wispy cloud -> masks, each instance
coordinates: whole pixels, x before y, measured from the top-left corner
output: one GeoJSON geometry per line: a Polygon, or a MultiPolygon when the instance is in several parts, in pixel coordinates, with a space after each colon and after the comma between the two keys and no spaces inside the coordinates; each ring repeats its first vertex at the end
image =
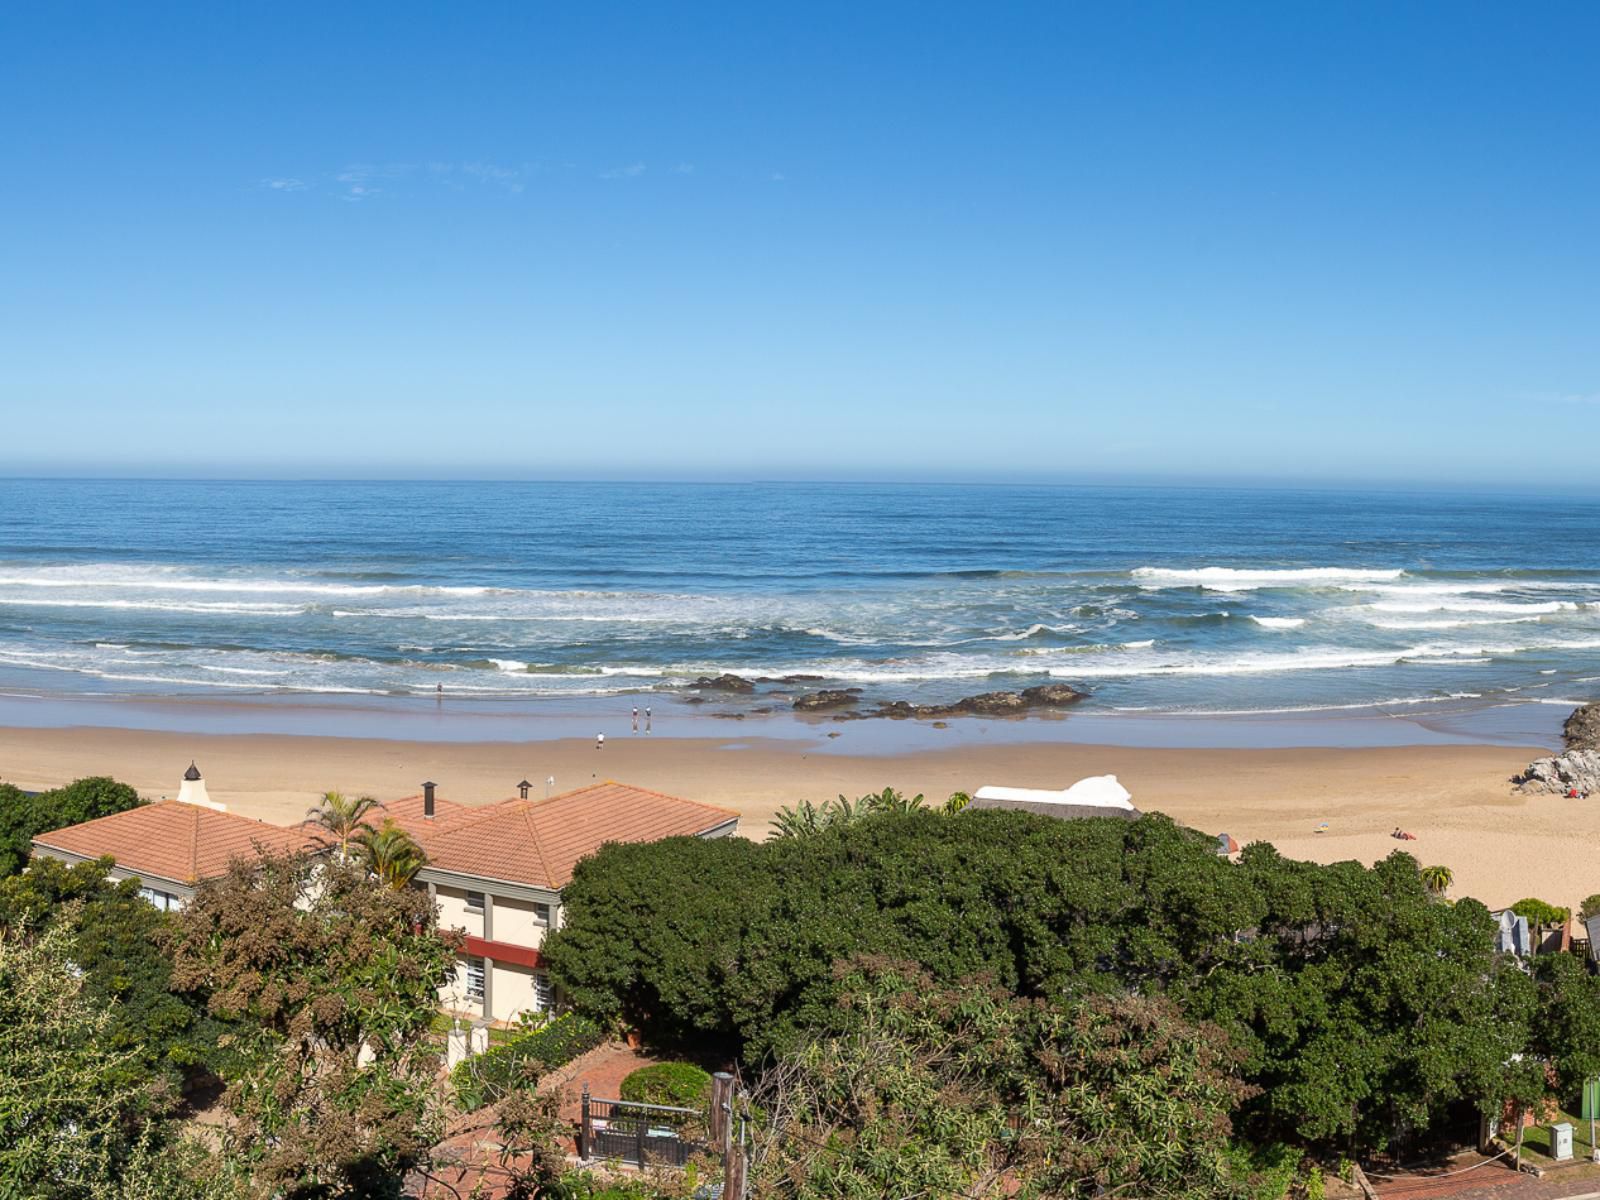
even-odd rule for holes
{"type": "Polygon", "coordinates": [[[768,172],[767,178],[769,182],[783,182],[787,179],[783,173],[776,171],[768,172]]]}
{"type": "Polygon", "coordinates": [[[308,186],[305,182],[297,178],[285,177],[271,177],[261,180],[260,185],[263,189],[285,192],[296,192],[306,190],[308,186]]]}
{"type": "Polygon", "coordinates": [[[645,174],[647,167],[643,162],[636,162],[625,166],[609,169],[600,173],[599,178],[604,179],[626,179],[637,178],[645,174]]]}
{"type": "Polygon", "coordinates": [[[695,170],[695,164],[686,162],[678,162],[672,169],[674,174],[685,175],[693,174],[695,170]]]}

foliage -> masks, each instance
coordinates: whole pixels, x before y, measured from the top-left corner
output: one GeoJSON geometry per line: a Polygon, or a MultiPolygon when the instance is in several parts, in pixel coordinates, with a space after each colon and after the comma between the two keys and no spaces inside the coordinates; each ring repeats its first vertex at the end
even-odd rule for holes
{"type": "Polygon", "coordinates": [[[157,942],[173,918],[141,899],[137,881],[112,882],[107,876],[110,859],[70,865],[42,855],[26,872],[0,880],[0,930],[16,931],[59,922],[82,980],[84,998],[109,1014],[102,1041],[110,1050],[127,1053],[121,1082],[143,1087],[153,1104],[176,1096],[181,1087],[217,1061],[218,1039],[227,1027],[205,1011],[203,998],[176,994],[170,988],[171,967],[157,942]]]}
{"type": "Polygon", "coordinates": [[[1525,898],[1515,903],[1510,911],[1526,918],[1531,926],[1535,928],[1561,925],[1568,920],[1571,914],[1570,909],[1553,905],[1536,898],[1525,898]]]}
{"type": "Polygon", "coordinates": [[[1244,1194],[1229,1152],[1229,1112],[1246,1090],[1232,1073],[1232,1055],[1219,1031],[1187,1025],[1170,1004],[1131,997],[1094,997],[1066,1006],[1019,1000],[976,981],[945,990],[916,968],[860,961],[841,974],[841,1004],[833,1027],[802,1044],[764,1076],[753,1100],[759,1128],[750,1168],[757,1195],[797,1200],[905,1195],[983,1200],[1002,1197],[1085,1197],[1120,1191],[1143,1197],[1221,1197],[1244,1194]]]}
{"type": "Polygon", "coordinates": [[[1600,1075],[1600,979],[1590,974],[1581,958],[1571,954],[1558,953],[1535,956],[1531,965],[1537,986],[1537,1011],[1530,1023],[1532,1038],[1529,1052],[1550,1063],[1563,1097],[1571,1098],[1579,1094],[1585,1079],[1600,1075]]]}
{"type": "Polygon", "coordinates": [[[1453,873],[1450,868],[1440,865],[1420,867],[1420,877],[1426,890],[1431,895],[1443,897],[1454,883],[1453,873]]]}
{"type": "Polygon", "coordinates": [[[325,840],[336,849],[339,859],[347,859],[350,844],[358,839],[363,830],[371,830],[367,818],[374,809],[382,806],[371,796],[348,797],[336,790],[324,793],[320,802],[307,812],[308,821],[327,835],[325,840]]]}
{"type": "Polygon", "coordinates": [[[520,1089],[531,1087],[541,1075],[566,1063],[605,1041],[605,1031],[597,1022],[574,1013],[563,1013],[532,1032],[522,1034],[459,1063],[451,1074],[458,1105],[466,1111],[474,1111],[520,1089]]]}
{"type": "Polygon", "coordinates": [[[241,1200],[245,1195],[244,1183],[234,1165],[214,1154],[196,1139],[162,1138],[149,1129],[133,1146],[115,1177],[91,1189],[92,1200],[241,1200]]]}
{"type": "Polygon", "coordinates": [[[1600,916],[1600,894],[1595,894],[1586,898],[1582,903],[1579,910],[1580,919],[1586,921],[1595,916],[1600,916]]]}
{"type": "Polygon", "coordinates": [[[354,840],[360,847],[365,866],[372,875],[392,889],[407,888],[427,861],[427,855],[411,836],[391,819],[386,819],[378,830],[364,828],[355,835],[354,840]]]}
{"type": "Polygon", "coordinates": [[[458,938],[435,930],[433,908],[421,891],[390,889],[351,864],[266,855],[253,864],[237,860],[222,879],[204,882],[165,940],[173,961],[173,986],[207,992],[213,1014],[240,1022],[241,1062],[228,1072],[226,1150],[249,1169],[251,1195],[296,1198],[351,1192],[370,1196],[395,1190],[406,1168],[423,1157],[437,1136],[440,1115],[432,1098],[437,1052],[429,1031],[437,1004],[437,989],[453,976],[458,938]]]}
{"type": "MultiPolygon", "coordinates": [[[[869,794],[852,801],[842,795],[818,805],[804,799],[794,806],[779,808],[773,818],[773,836],[777,838],[806,837],[880,814],[919,811],[926,807],[922,794],[909,798],[892,788],[886,788],[880,793],[869,794]]],[[[953,813],[966,805],[955,803],[956,797],[952,796],[945,809],[953,813]]]]}
{"type": "Polygon", "coordinates": [[[650,1065],[634,1071],[624,1078],[620,1087],[620,1099],[638,1102],[704,1110],[708,1104],[712,1085],[711,1075],[694,1064],[682,1062],[667,1062],[650,1065]]]}
{"type": "Polygon", "coordinates": [[[554,978],[581,1012],[634,1024],[655,1042],[728,1050],[753,1063],[789,1050],[831,1019],[839,993],[829,965],[863,953],[910,960],[943,984],[982,974],[1016,996],[1071,998],[1127,991],[1171,997],[1192,1017],[1218,1023],[1246,1055],[1245,1077],[1262,1090],[1241,1109],[1240,1122],[1259,1143],[1286,1141],[1346,1152],[1368,1151],[1429,1125],[1459,1101],[1492,1109],[1531,1086],[1513,1057],[1527,1046],[1536,1000],[1532,981],[1493,952],[1492,920],[1476,901],[1440,905],[1425,889],[1415,860],[1400,851],[1375,867],[1295,863],[1264,844],[1249,847],[1236,865],[1215,856],[1213,840],[1162,818],[1056,820],[1022,812],[970,810],[953,818],[927,811],[887,814],[752,846],[734,839],[609,846],[579,865],[564,895],[564,926],[543,947],[554,978]]]}
{"type": "Polygon", "coordinates": [[[142,804],[134,788],[108,777],[98,776],[79,779],[68,785],[31,796],[8,784],[0,784],[0,878],[22,871],[30,856],[32,839],[40,834],[124,811],[142,804]]]}
{"type": "Polygon", "coordinates": [[[115,1182],[127,1143],[128,1120],[141,1101],[138,1085],[129,1081],[131,1052],[111,1049],[106,1040],[111,1013],[85,995],[64,921],[36,935],[16,929],[0,934],[0,1188],[5,1194],[59,1200],[90,1196],[94,1188],[115,1182]]]}

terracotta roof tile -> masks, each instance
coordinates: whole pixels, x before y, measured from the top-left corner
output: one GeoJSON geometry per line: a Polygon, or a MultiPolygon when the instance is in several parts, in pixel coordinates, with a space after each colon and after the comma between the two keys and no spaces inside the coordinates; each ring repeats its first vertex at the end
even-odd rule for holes
{"type": "Polygon", "coordinates": [[[643,842],[673,836],[702,834],[738,818],[738,812],[609,781],[546,799],[510,799],[454,820],[449,826],[424,832],[419,839],[429,857],[430,867],[557,890],[569,883],[576,863],[610,842],[643,842]]]}
{"type": "MultiPolygon", "coordinates": [[[[483,810],[436,797],[434,818],[427,818],[423,813],[424,797],[418,794],[384,802],[369,814],[364,822],[376,830],[385,820],[392,819],[407,832],[419,840],[426,834],[450,827],[464,818],[468,818],[483,810]]],[[[320,846],[334,845],[331,834],[308,819],[297,826],[320,846]]]]}
{"type": "Polygon", "coordinates": [[[157,877],[188,885],[224,874],[231,859],[252,856],[263,850],[289,852],[307,848],[308,839],[303,831],[284,828],[235,814],[171,800],[164,800],[34,837],[33,844],[88,858],[113,857],[121,868],[145,876],[157,877]]]}

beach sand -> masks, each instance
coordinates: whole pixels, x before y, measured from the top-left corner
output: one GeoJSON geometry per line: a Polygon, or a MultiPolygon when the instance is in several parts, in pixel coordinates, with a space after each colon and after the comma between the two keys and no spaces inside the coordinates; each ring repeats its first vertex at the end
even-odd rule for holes
{"type": "Polygon", "coordinates": [[[89,774],[109,774],[132,783],[150,798],[173,795],[191,758],[200,763],[211,796],[240,813],[284,824],[299,819],[323,791],[333,789],[390,798],[416,793],[425,778],[439,782],[441,795],[469,805],[513,796],[519,779],[533,779],[538,797],[552,775],[558,792],[608,778],[739,809],[743,834],[761,838],[775,809],[798,800],[853,796],[891,786],[937,800],[990,783],[1059,788],[1087,775],[1114,773],[1132,790],[1136,804],[1212,834],[1226,830],[1240,841],[1269,840],[1287,855],[1327,862],[1351,858],[1370,863],[1401,847],[1426,864],[1445,864],[1456,874],[1452,895],[1472,895],[1495,907],[1532,895],[1569,906],[1600,889],[1600,828],[1576,801],[1515,795],[1508,778],[1543,751],[1535,747],[1462,746],[1266,749],[1144,749],[1038,741],[854,756],[813,742],[755,738],[610,738],[602,752],[589,740],[452,743],[299,736],[193,734],[76,727],[72,729],[0,729],[0,777],[25,788],[46,788],[89,774]],[[1389,836],[1398,825],[1419,838],[1402,844],[1389,836]]]}

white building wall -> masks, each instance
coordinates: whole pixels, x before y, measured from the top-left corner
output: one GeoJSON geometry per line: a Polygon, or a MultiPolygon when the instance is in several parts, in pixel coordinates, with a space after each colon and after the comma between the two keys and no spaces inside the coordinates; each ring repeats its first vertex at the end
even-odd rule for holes
{"type": "Polygon", "coordinates": [[[439,910],[438,924],[441,929],[458,929],[479,937],[484,936],[483,915],[480,911],[469,910],[466,905],[466,890],[439,885],[435,890],[435,897],[439,910]]]}
{"type": "Polygon", "coordinates": [[[536,949],[541,946],[546,932],[545,922],[539,915],[534,902],[518,898],[495,896],[493,906],[493,940],[536,949]]]}

